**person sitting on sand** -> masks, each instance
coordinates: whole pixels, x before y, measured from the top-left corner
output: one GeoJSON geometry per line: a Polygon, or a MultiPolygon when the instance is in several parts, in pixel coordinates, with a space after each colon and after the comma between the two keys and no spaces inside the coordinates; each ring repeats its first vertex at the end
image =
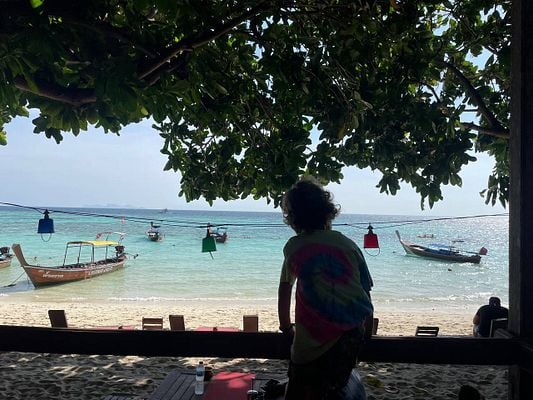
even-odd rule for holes
{"type": "Polygon", "coordinates": [[[501,306],[501,300],[497,297],[490,297],[488,305],[481,306],[476,313],[473,319],[473,333],[475,337],[489,337],[490,332],[491,320],[499,318],[508,318],[508,309],[501,306]]]}
{"type": "MultiPolygon", "coordinates": [[[[372,318],[373,310],[370,295],[372,281],[362,252],[354,242],[341,233],[331,229],[331,223],[340,210],[332,202],[332,196],[312,178],[299,180],[284,196],[282,203],[284,221],[294,229],[296,235],[289,239],[283,250],[284,258],[278,292],[278,314],[281,331],[292,337],[291,355],[285,399],[289,400],[296,399],[302,400],[327,399],[346,385],[356,364],[358,351],[363,340],[365,320],[372,318]],[[291,324],[290,310],[292,287],[296,281],[295,324],[291,324]]],[[[358,388],[361,398],[367,398],[361,383],[358,388]]]]}

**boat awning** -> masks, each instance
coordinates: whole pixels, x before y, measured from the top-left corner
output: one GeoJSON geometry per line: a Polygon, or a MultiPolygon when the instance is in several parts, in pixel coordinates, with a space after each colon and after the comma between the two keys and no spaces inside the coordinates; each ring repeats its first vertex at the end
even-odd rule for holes
{"type": "Polygon", "coordinates": [[[90,245],[95,247],[114,246],[118,245],[119,243],[115,241],[103,241],[95,240],[93,241],[80,241],[68,242],[68,245],[90,245]]]}

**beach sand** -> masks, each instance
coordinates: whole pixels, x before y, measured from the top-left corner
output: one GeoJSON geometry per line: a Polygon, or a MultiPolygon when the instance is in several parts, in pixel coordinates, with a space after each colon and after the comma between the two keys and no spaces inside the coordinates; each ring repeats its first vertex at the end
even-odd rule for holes
{"type": "MultiPolygon", "coordinates": [[[[173,368],[192,368],[199,360],[195,358],[119,356],[88,356],[5,352],[0,354],[0,399],[102,399],[105,395],[118,394],[137,396],[141,399],[149,395],[173,368]]],[[[185,316],[186,329],[192,329],[199,326],[223,326],[242,327],[242,314],[258,314],[260,331],[276,331],[278,326],[275,306],[249,304],[237,305],[193,304],[84,303],[48,302],[16,303],[3,298],[0,302],[0,323],[6,325],[50,326],[47,309],[65,309],[70,327],[89,327],[115,325],[135,325],[140,327],[142,317],[163,317],[168,328],[168,314],[181,314],[185,316]]],[[[467,384],[476,388],[489,400],[507,399],[507,368],[495,366],[449,366],[360,362],[357,368],[363,379],[369,399],[456,399],[461,386],[467,384]]],[[[378,335],[413,335],[417,325],[439,325],[441,335],[470,335],[472,315],[476,310],[401,310],[376,308],[375,317],[380,318],[378,335]]],[[[249,371],[265,373],[282,380],[285,376],[287,362],[278,360],[224,359],[202,359],[216,370],[249,371]]]]}

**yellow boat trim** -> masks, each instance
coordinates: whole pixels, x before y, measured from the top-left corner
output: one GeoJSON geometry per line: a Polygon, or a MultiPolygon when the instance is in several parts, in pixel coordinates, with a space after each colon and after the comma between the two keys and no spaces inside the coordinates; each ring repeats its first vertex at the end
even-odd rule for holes
{"type": "Polygon", "coordinates": [[[95,247],[115,246],[119,244],[119,242],[113,241],[101,241],[95,240],[93,241],[80,241],[68,242],[68,245],[91,245],[95,247]]]}

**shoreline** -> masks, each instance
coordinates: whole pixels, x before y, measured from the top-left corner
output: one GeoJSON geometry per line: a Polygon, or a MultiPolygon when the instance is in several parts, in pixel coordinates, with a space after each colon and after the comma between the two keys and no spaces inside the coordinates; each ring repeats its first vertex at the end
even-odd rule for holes
{"type": "MultiPolygon", "coordinates": [[[[259,331],[278,331],[277,307],[275,303],[250,301],[245,302],[195,301],[144,301],[140,302],[130,301],[115,302],[107,300],[86,302],[62,301],[12,301],[6,298],[0,299],[0,323],[7,325],[21,325],[50,326],[47,309],[61,309],[65,310],[69,324],[74,327],[84,327],[114,325],[134,325],[140,328],[142,317],[163,317],[165,329],[169,327],[168,316],[172,314],[184,315],[186,330],[200,326],[212,325],[242,327],[242,314],[255,314],[259,316],[259,331]]],[[[379,307],[374,310],[374,317],[379,319],[378,335],[405,336],[414,335],[417,325],[432,325],[440,327],[439,335],[472,335],[472,320],[477,308],[454,308],[436,309],[432,307],[409,308],[391,307],[379,307]]]]}
{"type": "MultiPolygon", "coordinates": [[[[178,368],[193,368],[200,359],[194,358],[121,356],[69,355],[3,352],[0,356],[0,361],[4,367],[0,369],[0,390],[2,397],[18,400],[30,398],[39,400],[52,398],[101,400],[105,395],[120,394],[144,398],[154,391],[160,381],[172,370],[178,368]]],[[[231,307],[195,303],[181,304],[151,304],[100,302],[85,303],[36,301],[28,302],[12,302],[0,298],[0,324],[50,326],[47,309],[65,309],[69,326],[76,327],[89,327],[111,325],[135,325],[140,328],[142,316],[163,317],[165,329],[169,327],[168,314],[184,314],[186,330],[200,326],[229,326],[242,328],[242,314],[258,314],[260,331],[278,331],[277,313],[275,305],[263,306],[244,304],[235,304],[231,307]]],[[[507,368],[494,366],[442,365],[426,365],[359,362],[357,369],[365,385],[369,400],[432,399],[447,400],[456,398],[461,385],[468,384],[480,390],[487,400],[502,400],[507,398],[507,368]]],[[[413,335],[417,325],[436,325],[440,327],[439,335],[471,335],[471,310],[454,311],[445,313],[441,310],[404,310],[395,313],[390,309],[377,309],[375,316],[380,319],[378,335],[413,335]]],[[[283,360],[202,358],[204,362],[215,370],[248,371],[266,374],[277,379],[285,378],[288,362],[283,360]]]]}
{"type": "MultiPolygon", "coordinates": [[[[103,325],[135,325],[140,328],[142,317],[163,317],[164,326],[169,327],[168,315],[173,314],[184,315],[186,329],[193,329],[198,326],[212,325],[242,327],[242,314],[254,314],[259,316],[259,331],[277,331],[278,325],[276,303],[241,302],[237,304],[230,302],[208,301],[204,302],[182,301],[144,301],[140,302],[130,301],[112,301],[108,300],[85,302],[36,300],[30,301],[14,301],[0,298],[0,324],[17,325],[50,326],[47,309],[65,309],[68,323],[74,327],[87,327],[103,325]]],[[[456,308],[436,309],[432,307],[407,308],[391,307],[380,307],[375,309],[374,316],[380,320],[378,330],[379,335],[405,336],[413,335],[417,325],[430,325],[439,326],[441,335],[472,335],[472,319],[477,309],[456,308]]]]}

